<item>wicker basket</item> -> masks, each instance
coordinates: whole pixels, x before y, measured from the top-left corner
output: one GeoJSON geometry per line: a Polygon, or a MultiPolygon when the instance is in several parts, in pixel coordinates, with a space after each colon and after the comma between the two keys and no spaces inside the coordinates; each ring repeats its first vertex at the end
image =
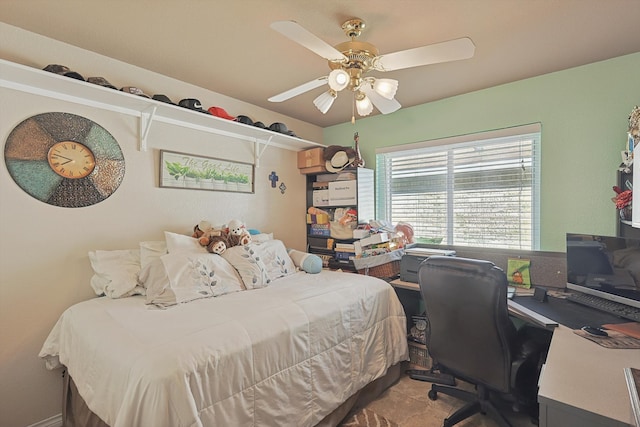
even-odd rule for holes
{"type": "Polygon", "coordinates": [[[409,341],[408,343],[409,347],[409,363],[429,370],[432,366],[432,361],[428,353],[427,349],[425,345],[409,341]]]}
{"type": "Polygon", "coordinates": [[[372,267],[368,267],[363,269],[357,269],[358,273],[379,278],[392,278],[396,276],[400,273],[400,261],[392,261],[387,263],[372,267]]]}

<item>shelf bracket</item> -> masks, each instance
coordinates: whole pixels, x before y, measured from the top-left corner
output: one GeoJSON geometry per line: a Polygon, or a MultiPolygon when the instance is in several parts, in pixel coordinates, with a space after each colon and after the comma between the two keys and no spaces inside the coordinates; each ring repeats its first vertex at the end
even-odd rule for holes
{"type": "Polygon", "coordinates": [[[140,121],[140,137],[139,150],[147,152],[147,139],[157,108],[157,107],[153,105],[141,112],[140,121]]]}
{"type": "Polygon", "coordinates": [[[257,169],[259,167],[260,159],[269,145],[271,144],[273,136],[269,136],[269,138],[264,142],[264,146],[261,151],[260,148],[260,143],[258,139],[255,140],[254,145],[255,143],[254,154],[254,162],[257,169]]]}

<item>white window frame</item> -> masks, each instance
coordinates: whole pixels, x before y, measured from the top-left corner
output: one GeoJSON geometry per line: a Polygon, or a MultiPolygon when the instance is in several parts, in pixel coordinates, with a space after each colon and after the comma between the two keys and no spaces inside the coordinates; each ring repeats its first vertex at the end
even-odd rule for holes
{"type": "Polygon", "coordinates": [[[432,238],[442,238],[441,244],[453,246],[468,246],[507,249],[530,250],[540,250],[540,151],[541,127],[540,123],[525,125],[479,133],[381,148],[376,150],[376,218],[394,223],[417,221],[417,237],[432,238]],[[510,220],[504,230],[497,231],[496,225],[499,215],[487,216],[488,222],[477,222],[477,230],[484,230],[472,236],[466,232],[471,210],[478,207],[491,211],[488,205],[499,189],[484,185],[481,190],[455,192],[454,184],[456,176],[459,180],[463,169],[468,175],[469,164],[476,165],[468,160],[469,148],[479,149],[501,146],[506,143],[516,149],[531,147],[531,151],[518,159],[511,154],[504,158],[485,163],[474,171],[484,174],[489,170],[501,172],[514,171],[516,166],[524,171],[521,186],[515,190],[505,190],[505,197],[510,197],[512,201],[508,206],[515,207],[517,216],[521,220],[514,221],[513,210],[509,215],[510,220]],[[446,179],[446,192],[432,189],[421,197],[415,186],[406,198],[400,190],[393,199],[391,192],[392,180],[396,179],[396,184],[407,188],[406,178],[413,176],[426,180],[426,175],[439,176],[440,184],[446,179]],[[419,216],[424,212],[428,214],[427,203],[437,204],[438,215],[432,214],[432,218],[437,218],[434,228],[441,231],[442,236],[421,236],[419,231],[427,229],[428,218],[419,216]],[[402,209],[398,207],[394,210],[393,200],[416,204],[411,215],[401,213],[402,209]],[[414,166],[409,163],[420,156],[425,156],[425,166],[414,166]],[[461,166],[462,160],[455,153],[465,152],[465,169],[461,166]],[[433,158],[427,156],[440,156],[431,164],[426,164],[433,158]],[[401,167],[410,169],[410,174],[403,173],[401,167]],[[471,196],[478,196],[480,201],[471,201],[471,196]],[[394,158],[397,170],[392,171],[394,158]],[[399,180],[404,176],[405,184],[399,180]]]}

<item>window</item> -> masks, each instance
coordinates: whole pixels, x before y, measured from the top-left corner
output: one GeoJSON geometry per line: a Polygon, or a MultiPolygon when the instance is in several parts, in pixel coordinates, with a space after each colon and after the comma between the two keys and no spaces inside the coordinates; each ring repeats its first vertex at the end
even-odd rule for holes
{"type": "Polygon", "coordinates": [[[422,241],[452,245],[529,250],[539,249],[539,166],[540,124],[520,127],[381,149],[376,152],[376,172],[377,178],[376,217],[393,223],[408,222],[413,226],[416,237],[422,241]]]}

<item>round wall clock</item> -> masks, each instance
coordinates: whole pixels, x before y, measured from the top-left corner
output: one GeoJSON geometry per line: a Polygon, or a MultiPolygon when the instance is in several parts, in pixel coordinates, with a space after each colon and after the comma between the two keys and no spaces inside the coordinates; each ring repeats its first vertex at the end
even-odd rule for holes
{"type": "Polygon", "coordinates": [[[86,118],[69,113],[51,112],[33,116],[18,124],[10,133],[5,144],[4,157],[9,173],[18,186],[34,198],[52,205],[72,208],[89,206],[103,201],[116,191],[123,179],[125,170],[125,161],[120,147],[112,135],[98,124],[86,118]]]}

